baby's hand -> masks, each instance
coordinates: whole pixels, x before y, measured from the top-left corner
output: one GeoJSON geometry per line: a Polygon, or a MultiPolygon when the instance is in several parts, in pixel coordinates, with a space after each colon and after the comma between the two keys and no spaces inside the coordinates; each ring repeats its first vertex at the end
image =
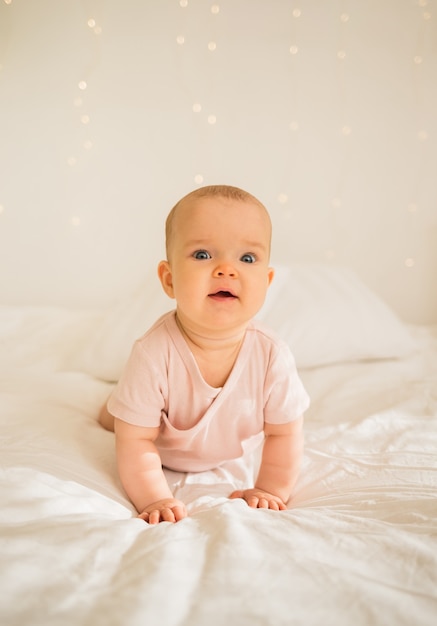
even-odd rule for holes
{"type": "Polygon", "coordinates": [[[181,520],[187,516],[187,512],[184,503],[176,499],[170,498],[165,499],[149,504],[137,517],[144,520],[150,524],[154,525],[164,521],[173,523],[181,520]]]}
{"type": "Polygon", "coordinates": [[[253,488],[254,489],[238,490],[233,492],[229,497],[230,499],[240,498],[244,499],[250,507],[268,509],[279,511],[287,508],[284,502],[279,497],[259,489],[253,488]]]}

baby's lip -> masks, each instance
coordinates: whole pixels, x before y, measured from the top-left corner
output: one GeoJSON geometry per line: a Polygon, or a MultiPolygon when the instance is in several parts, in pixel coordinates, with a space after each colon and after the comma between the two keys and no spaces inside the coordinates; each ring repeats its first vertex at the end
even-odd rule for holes
{"type": "Polygon", "coordinates": [[[217,291],[209,294],[208,293],[209,297],[216,298],[225,299],[227,298],[231,299],[238,298],[235,294],[228,290],[219,290],[217,291]]]}

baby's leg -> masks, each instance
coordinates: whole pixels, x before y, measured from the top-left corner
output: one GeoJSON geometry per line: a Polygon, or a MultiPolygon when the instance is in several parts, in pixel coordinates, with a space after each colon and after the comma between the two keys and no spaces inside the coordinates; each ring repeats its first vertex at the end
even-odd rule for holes
{"type": "Polygon", "coordinates": [[[114,416],[109,413],[106,406],[106,402],[102,407],[99,414],[98,421],[105,429],[114,432],[114,416]]]}

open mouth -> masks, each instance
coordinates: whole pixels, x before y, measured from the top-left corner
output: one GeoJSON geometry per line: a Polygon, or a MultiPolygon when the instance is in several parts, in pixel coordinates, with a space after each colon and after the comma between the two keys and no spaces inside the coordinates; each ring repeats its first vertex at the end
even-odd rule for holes
{"type": "Polygon", "coordinates": [[[214,293],[209,294],[209,297],[216,299],[222,300],[229,299],[235,299],[238,297],[229,291],[221,290],[214,293]]]}

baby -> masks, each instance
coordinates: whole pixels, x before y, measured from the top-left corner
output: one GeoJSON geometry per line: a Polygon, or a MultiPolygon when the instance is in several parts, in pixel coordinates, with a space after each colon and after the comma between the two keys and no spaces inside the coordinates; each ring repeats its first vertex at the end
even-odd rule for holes
{"type": "Polygon", "coordinates": [[[184,503],[174,498],[165,478],[162,466],[178,471],[204,471],[241,456],[264,434],[261,463],[254,487],[231,493],[229,498],[243,498],[250,507],[277,510],[284,510],[299,473],[303,450],[303,413],[310,404],[287,345],[253,319],[261,307],[274,274],[269,264],[271,224],[267,210],[254,196],[236,187],[208,186],[193,191],[179,201],[171,211],[166,222],[166,259],[158,264],[158,275],[165,293],[176,301],[176,309],[162,316],[134,345],[123,374],[100,414],[99,421],[106,429],[115,431],[118,470],[123,486],[142,519],[151,524],[179,521],[188,515],[184,503]]]}

